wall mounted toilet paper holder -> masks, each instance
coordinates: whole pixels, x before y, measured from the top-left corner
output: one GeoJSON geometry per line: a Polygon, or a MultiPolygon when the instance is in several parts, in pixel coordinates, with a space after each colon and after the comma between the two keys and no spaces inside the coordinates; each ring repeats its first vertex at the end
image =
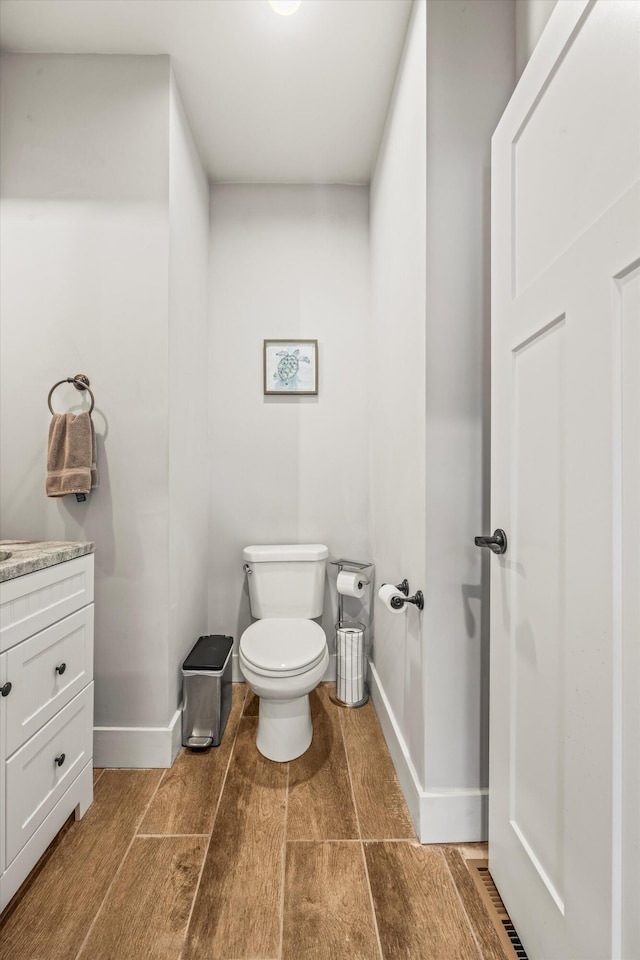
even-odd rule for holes
{"type": "Polygon", "coordinates": [[[404,597],[392,597],[390,601],[391,605],[394,609],[399,610],[407,603],[411,603],[416,605],[421,612],[424,608],[424,596],[421,590],[416,591],[415,596],[409,597],[409,583],[405,577],[401,583],[395,586],[399,591],[404,594],[404,597]]]}

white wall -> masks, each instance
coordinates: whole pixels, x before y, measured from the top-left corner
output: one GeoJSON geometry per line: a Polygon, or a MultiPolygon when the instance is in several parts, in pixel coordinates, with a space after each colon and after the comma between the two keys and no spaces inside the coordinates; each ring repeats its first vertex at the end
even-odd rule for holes
{"type": "MultiPolygon", "coordinates": [[[[211,201],[210,288],[210,427],[208,451],[211,468],[211,541],[209,630],[233,635],[236,641],[251,621],[241,557],[242,548],[250,543],[325,542],[334,556],[369,557],[367,458],[366,349],[369,307],[368,190],[362,187],[213,185],[211,201]],[[319,393],[317,397],[264,397],[263,392],[263,339],[298,338],[319,340],[319,393]]],[[[332,640],[335,615],[335,584],[333,580],[322,623],[332,640]]]]}
{"type": "MultiPolygon", "coordinates": [[[[2,456],[2,536],[6,538],[96,540],[95,723],[154,723],[166,720],[167,480],[167,287],[157,280],[167,274],[168,250],[167,58],[28,55],[8,55],[1,56],[1,194],[2,200],[1,279],[2,391],[0,404],[2,456]],[[44,494],[48,422],[47,393],[55,381],[81,371],[89,376],[97,400],[93,418],[98,436],[99,487],[81,504],[72,497],[48,500],[44,494]]],[[[65,385],[54,394],[54,410],[63,411],[78,400],[76,390],[65,385]]]]}
{"type": "Polygon", "coordinates": [[[208,311],[209,187],[174,78],[171,74],[169,125],[170,176],[169,189],[170,260],[169,265],[169,659],[169,708],[178,706],[182,698],[181,664],[198,636],[207,632],[209,459],[207,445],[209,364],[208,359],[208,311]]]}
{"type": "MultiPolygon", "coordinates": [[[[371,273],[372,307],[370,335],[370,394],[371,428],[370,469],[372,551],[376,567],[376,586],[408,577],[411,589],[427,589],[425,559],[425,500],[426,466],[425,429],[426,190],[426,1],[420,0],[414,6],[404,52],[371,185],[371,273]]],[[[423,640],[420,614],[412,607],[405,616],[394,615],[375,603],[374,669],[420,784],[424,775],[424,701],[422,688],[423,640]]]]}
{"type": "Polygon", "coordinates": [[[515,25],[516,47],[516,78],[520,76],[532,53],[552,12],[557,0],[516,0],[516,16],[515,25]]]}
{"type": "Polygon", "coordinates": [[[487,734],[488,716],[488,576],[482,577],[483,553],[473,544],[473,536],[489,528],[490,260],[490,138],[514,87],[514,9],[502,0],[470,4],[463,0],[431,0],[428,6],[427,41],[427,183],[426,489],[428,602],[425,612],[425,790],[457,791],[484,788],[488,782],[487,734]]]}
{"type": "MultiPolygon", "coordinates": [[[[187,388],[177,401],[178,384],[192,365],[186,346],[193,344],[193,368],[203,375],[206,338],[206,189],[174,97],[170,149],[170,73],[168,57],[6,55],[1,62],[1,320],[2,356],[0,412],[2,473],[1,508],[3,538],[96,540],[95,725],[166,728],[176,707],[176,663],[184,640],[182,632],[195,626],[180,610],[178,560],[189,563],[185,544],[174,532],[184,523],[192,531],[194,502],[184,507],[184,469],[172,467],[170,487],[169,458],[187,463],[195,432],[204,435],[203,423],[177,424],[188,417],[190,403],[203,388],[187,388]],[[99,485],[82,504],[71,497],[49,500],[44,495],[49,388],[55,381],[78,372],[87,373],[95,390],[99,485]],[[170,570],[170,495],[174,510],[171,526],[176,554],[170,570]],[[169,391],[176,405],[169,436],[169,391]],[[169,596],[173,598],[171,651],[169,637],[169,596]],[[202,277],[200,293],[188,290],[202,277]]],[[[205,483],[197,476],[193,490],[200,496],[200,527],[196,537],[198,558],[205,554],[201,532],[206,523],[205,483]]],[[[78,402],[78,392],[65,385],[54,393],[55,409],[62,412],[78,402]]],[[[190,592],[204,598],[206,576],[190,592]]],[[[196,468],[203,460],[199,446],[192,454],[196,468]]]]}
{"type": "Polygon", "coordinates": [[[426,595],[423,615],[411,608],[403,619],[376,606],[373,677],[374,697],[410,807],[423,842],[481,839],[484,829],[487,725],[488,585],[482,578],[482,558],[472,539],[488,523],[489,197],[490,137],[514,86],[514,5],[497,0],[468,3],[463,0],[417,0],[372,185],[372,389],[371,506],[373,551],[378,582],[408,576],[412,591],[420,587],[426,595]]]}

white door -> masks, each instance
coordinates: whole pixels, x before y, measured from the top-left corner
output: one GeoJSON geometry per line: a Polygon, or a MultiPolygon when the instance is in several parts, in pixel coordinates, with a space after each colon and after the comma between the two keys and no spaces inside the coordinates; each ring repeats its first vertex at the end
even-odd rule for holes
{"type": "Polygon", "coordinates": [[[490,869],[531,960],[640,960],[640,369],[640,3],[635,0],[559,0],[493,139],[492,521],[508,535],[507,552],[491,558],[491,656],[490,869]]]}

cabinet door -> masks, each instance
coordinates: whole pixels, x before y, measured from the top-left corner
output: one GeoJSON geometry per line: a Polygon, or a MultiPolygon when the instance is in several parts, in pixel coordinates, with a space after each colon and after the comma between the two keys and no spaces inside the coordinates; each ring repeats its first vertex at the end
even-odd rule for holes
{"type": "Polygon", "coordinates": [[[42,727],[93,678],[93,620],[94,606],[91,604],[10,649],[6,654],[8,676],[12,683],[11,695],[6,698],[6,756],[8,757],[42,727]]]}
{"type": "Polygon", "coordinates": [[[93,682],[89,685],[5,763],[6,789],[6,868],[38,828],[82,770],[91,761],[93,738],[93,682]]]}
{"type": "MultiPolygon", "coordinates": [[[[7,697],[0,697],[0,797],[3,801],[0,804],[0,875],[5,870],[5,841],[3,820],[4,816],[5,778],[5,760],[6,756],[5,743],[6,719],[6,709],[7,697]]],[[[2,686],[7,682],[6,659],[6,654],[0,654],[0,686],[2,686]]]]}

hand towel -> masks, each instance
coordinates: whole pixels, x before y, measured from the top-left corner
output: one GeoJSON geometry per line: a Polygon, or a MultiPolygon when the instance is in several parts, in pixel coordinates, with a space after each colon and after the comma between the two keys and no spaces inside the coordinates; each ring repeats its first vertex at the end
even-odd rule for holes
{"type": "Polygon", "coordinates": [[[46,495],[50,497],[58,497],[70,494],[87,494],[97,483],[96,454],[95,434],[92,421],[88,411],[80,414],[54,414],[50,423],[49,434],[47,464],[46,495]]]}
{"type": "Polygon", "coordinates": [[[91,488],[98,486],[97,462],[97,454],[96,439],[94,427],[90,414],[86,414],[89,416],[90,423],[92,447],[91,460],[91,488]]]}

